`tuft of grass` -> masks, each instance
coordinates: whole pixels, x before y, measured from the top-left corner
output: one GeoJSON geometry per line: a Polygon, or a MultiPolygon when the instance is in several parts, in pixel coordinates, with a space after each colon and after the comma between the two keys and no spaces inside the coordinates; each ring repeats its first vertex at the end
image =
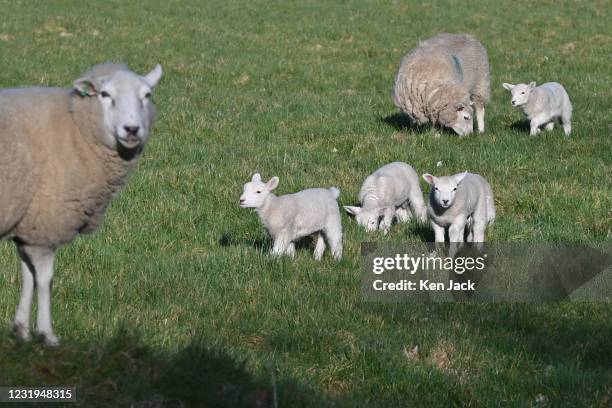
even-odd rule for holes
{"type": "MultiPolygon", "coordinates": [[[[7,332],[0,333],[0,385],[76,385],[80,406],[273,406],[275,395],[279,406],[530,406],[546,401],[551,406],[596,406],[610,401],[612,389],[611,307],[606,304],[485,305],[384,305],[363,303],[360,296],[360,242],[418,242],[432,235],[412,224],[393,227],[390,235],[367,234],[343,214],[345,258],[340,262],[312,260],[311,248],[301,249],[295,261],[269,258],[270,241],[254,214],[236,205],[243,185],[255,171],[280,177],[279,195],[315,186],[339,186],[341,205],[354,204],[362,179],[383,164],[396,160],[409,162],[418,172],[451,173],[468,170],[485,175],[496,193],[497,221],[487,233],[488,241],[611,241],[612,212],[609,49],[612,45],[609,4],[604,1],[477,2],[439,1],[416,4],[393,1],[282,1],[84,2],[57,0],[35,3],[0,0],[3,17],[0,27],[0,88],[31,86],[69,86],[79,74],[101,61],[123,61],[141,73],[161,62],[166,73],[154,96],[159,112],[154,136],[126,190],[111,204],[102,229],[61,250],[57,262],[53,302],[55,328],[64,345],[53,350],[13,341],[7,332]],[[410,129],[389,98],[399,59],[418,42],[441,31],[473,33],[488,48],[492,72],[492,103],[486,108],[487,133],[461,139],[435,128],[410,129]],[[559,128],[535,138],[528,137],[520,111],[512,109],[502,82],[559,81],[567,88],[575,108],[572,137],[566,139],[559,128]]],[[[0,245],[0,318],[8,327],[18,300],[18,262],[10,243],[0,245]]]]}

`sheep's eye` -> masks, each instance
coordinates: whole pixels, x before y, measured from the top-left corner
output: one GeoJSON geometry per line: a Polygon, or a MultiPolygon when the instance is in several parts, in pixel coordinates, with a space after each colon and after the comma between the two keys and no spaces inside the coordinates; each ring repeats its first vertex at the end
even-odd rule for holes
{"type": "Polygon", "coordinates": [[[255,192],[258,194],[259,194],[262,192],[259,190],[255,192]]]}
{"type": "Polygon", "coordinates": [[[466,115],[465,117],[464,115],[464,119],[466,120],[469,120],[470,118],[470,117],[466,115]]]}
{"type": "Polygon", "coordinates": [[[103,91],[99,94],[104,98],[110,98],[110,94],[108,92],[104,91],[103,91]]]}
{"type": "Polygon", "coordinates": [[[436,187],[434,187],[434,190],[438,191],[440,190],[436,187]]]}
{"type": "Polygon", "coordinates": [[[457,189],[456,186],[453,190],[454,191],[458,190],[457,189]]]}
{"type": "Polygon", "coordinates": [[[524,90],[522,93],[521,91],[521,94],[525,94],[524,90]]]}
{"type": "Polygon", "coordinates": [[[144,97],[145,99],[149,99],[151,97],[151,93],[149,92],[147,92],[144,97]]]}

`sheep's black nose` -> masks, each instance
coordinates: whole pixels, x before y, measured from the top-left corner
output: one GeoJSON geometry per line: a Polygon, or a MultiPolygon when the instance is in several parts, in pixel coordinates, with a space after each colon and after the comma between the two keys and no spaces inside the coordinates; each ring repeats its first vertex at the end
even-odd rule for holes
{"type": "Polygon", "coordinates": [[[124,126],[125,131],[129,134],[136,135],[139,129],[139,126],[124,126]]]}
{"type": "Polygon", "coordinates": [[[442,200],[444,204],[448,204],[448,201],[450,200],[442,200]]]}

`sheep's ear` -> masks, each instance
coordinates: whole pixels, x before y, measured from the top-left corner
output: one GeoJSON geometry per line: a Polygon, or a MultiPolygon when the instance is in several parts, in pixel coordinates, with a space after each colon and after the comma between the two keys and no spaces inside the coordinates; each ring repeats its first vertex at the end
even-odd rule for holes
{"type": "Polygon", "coordinates": [[[423,179],[430,185],[434,185],[435,183],[436,177],[428,173],[422,175],[423,179]]]}
{"type": "Polygon", "coordinates": [[[89,78],[80,78],[75,80],[73,85],[78,92],[83,96],[95,96],[98,92],[97,88],[93,81],[89,78]]]}
{"type": "Polygon", "coordinates": [[[530,82],[529,84],[529,88],[532,89],[536,87],[536,82],[530,82]]]}
{"type": "Polygon", "coordinates": [[[503,88],[509,91],[510,91],[516,86],[509,83],[503,83],[503,88]]]}
{"type": "Polygon", "coordinates": [[[148,83],[151,88],[155,87],[161,79],[163,72],[162,68],[160,64],[157,64],[149,73],[144,76],[145,81],[148,83]]]}
{"type": "Polygon", "coordinates": [[[461,182],[465,177],[468,173],[466,170],[465,172],[456,174],[453,177],[453,178],[457,185],[461,183],[461,182]]]}
{"type": "Polygon", "coordinates": [[[275,176],[276,177],[272,177],[266,184],[267,189],[270,191],[272,191],[278,187],[279,183],[279,178],[275,176]]]}
{"type": "Polygon", "coordinates": [[[344,206],[344,208],[348,214],[355,216],[359,214],[362,210],[362,208],[361,207],[353,206],[344,206]]]}
{"type": "Polygon", "coordinates": [[[261,177],[259,173],[255,173],[254,175],[253,173],[252,180],[254,182],[259,182],[261,181],[261,177]]]}

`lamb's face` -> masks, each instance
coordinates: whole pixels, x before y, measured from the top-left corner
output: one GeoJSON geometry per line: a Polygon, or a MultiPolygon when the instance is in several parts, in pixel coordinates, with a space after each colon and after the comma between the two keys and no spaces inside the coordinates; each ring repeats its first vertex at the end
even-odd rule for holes
{"type": "Polygon", "coordinates": [[[127,70],[121,70],[107,76],[92,78],[81,78],[75,82],[75,87],[82,93],[98,98],[101,106],[105,136],[104,142],[108,147],[116,148],[118,143],[126,149],[134,149],[144,144],[148,139],[151,125],[155,115],[155,109],[150,99],[152,90],[161,79],[162,71],[161,65],[157,65],[148,75],[142,76],[127,70]]]}
{"type": "Polygon", "coordinates": [[[455,115],[455,119],[450,123],[449,127],[454,131],[460,136],[465,136],[471,134],[473,131],[473,111],[471,106],[461,106],[457,108],[455,115]]]}
{"type": "Polygon", "coordinates": [[[463,179],[468,174],[465,172],[449,176],[436,177],[430,174],[424,174],[423,177],[426,182],[432,186],[431,195],[438,206],[445,209],[450,207],[454,204],[456,195],[457,189],[463,179]]]}
{"type": "Polygon", "coordinates": [[[534,81],[529,84],[520,84],[514,85],[506,83],[503,84],[503,87],[511,92],[511,102],[512,106],[517,107],[523,106],[528,102],[531,92],[536,85],[534,81]]]}
{"type": "Polygon", "coordinates": [[[361,207],[351,206],[345,206],[344,208],[349,214],[354,216],[357,223],[361,226],[365,227],[368,232],[374,231],[378,229],[379,223],[380,217],[381,219],[383,209],[378,208],[372,209],[365,209],[361,207]]]}
{"type": "Polygon", "coordinates": [[[243,189],[243,193],[240,197],[240,206],[243,208],[259,208],[268,196],[278,185],[279,181],[278,177],[274,177],[266,183],[263,182],[259,173],[255,173],[252,178],[252,180],[244,185],[243,189]]]}

